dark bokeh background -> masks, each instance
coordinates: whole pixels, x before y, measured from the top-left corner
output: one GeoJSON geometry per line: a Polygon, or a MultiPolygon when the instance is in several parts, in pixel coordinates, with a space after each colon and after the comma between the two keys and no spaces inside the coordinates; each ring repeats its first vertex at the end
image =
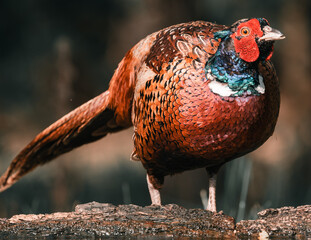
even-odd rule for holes
{"type": "MultiPolygon", "coordinates": [[[[118,63],[129,49],[142,38],[153,32],[170,25],[193,20],[204,20],[229,25],[239,19],[247,17],[266,17],[272,26],[279,29],[286,35],[286,39],[276,44],[273,59],[281,82],[282,100],[280,116],[275,133],[264,146],[252,154],[232,162],[222,169],[219,176],[217,195],[218,210],[239,218],[254,218],[257,211],[263,208],[289,205],[294,206],[311,203],[311,107],[310,94],[311,90],[310,69],[310,1],[271,0],[258,0],[254,1],[238,0],[231,1],[219,0],[95,0],[91,1],[35,0],[1,0],[0,5],[0,167],[1,174],[16,154],[40,131],[66,113],[91,98],[106,90],[110,79],[118,63]]],[[[81,148],[58,158],[57,160],[37,169],[5,192],[0,194],[0,217],[8,217],[20,213],[44,213],[58,211],[70,211],[75,204],[92,201],[105,202],[116,204],[131,203],[141,205],[149,205],[150,201],[145,180],[145,172],[140,163],[129,161],[132,148],[132,130],[130,129],[81,148]]],[[[200,192],[204,200],[204,191],[207,187],[207,177],[204,169],[200,169],[167,178],[162,193],[163,203],[176,203],[186,207],[202,207],[200,192]]]]}

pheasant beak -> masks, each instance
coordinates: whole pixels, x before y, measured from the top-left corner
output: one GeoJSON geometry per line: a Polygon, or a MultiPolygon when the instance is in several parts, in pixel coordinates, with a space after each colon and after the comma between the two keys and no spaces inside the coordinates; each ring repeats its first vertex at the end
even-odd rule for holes
{"type": "Polygon", "coordinates": [[[270,41],[281,40],[285,38],[285,34],[284,36],[279,30],[271,28],[270,26],[266,26],[263,28],[263,32],[264,32],[263,36],[259,38],[259,41],[270,41]]]}

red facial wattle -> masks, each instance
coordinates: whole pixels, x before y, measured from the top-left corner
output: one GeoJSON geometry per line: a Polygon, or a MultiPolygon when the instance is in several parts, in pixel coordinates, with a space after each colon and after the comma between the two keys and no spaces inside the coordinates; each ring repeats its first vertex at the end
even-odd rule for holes
{"type": "Polygon", "coordinates": [[[260,54],[260,52],[256,41],[256,37],[260,37],[263,36],[263,32],[260,25],[259,21],[256,19],[252,19],[248,21],[240,24],[237,29],[231,36],[234,42],[235,50],[239,55],[241,59],[247,62],[253,62],[257,60],[260,54]],[[241,34],[241,29],[245,28],[246,26],[250,31],[250,32],[247,36],[243,36],[242,32],[241,34]]]}

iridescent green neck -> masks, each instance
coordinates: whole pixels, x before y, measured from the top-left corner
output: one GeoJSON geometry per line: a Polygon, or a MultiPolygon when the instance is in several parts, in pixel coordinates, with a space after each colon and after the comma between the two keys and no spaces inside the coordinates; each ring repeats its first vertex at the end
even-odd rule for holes
{"type": "MultiPolygon", "coordinates": [[[[232,45],[230,38],[225,38],[220,44],[217,51],[213,57],[208,61],[205,68],[206,70],[207,78],[213,82],[212,85],[214,88],[218,86],[223,88],[227,87],[226,94],[232,96],[259,95],[264,93],[264,87],[263,83],[262,78],[258,73],[257,68],[257,63],[250,63],[246,62],[239,58],[232,45]]],[[[213,91],[213,88],[210,89],[213,91]]]]}

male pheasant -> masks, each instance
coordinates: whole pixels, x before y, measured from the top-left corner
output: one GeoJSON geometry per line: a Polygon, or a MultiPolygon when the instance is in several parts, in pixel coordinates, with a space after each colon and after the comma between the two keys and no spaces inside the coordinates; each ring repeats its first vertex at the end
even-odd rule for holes
{"type": "Polygon", "coordinates": [[[218,170],[224,163],[254,150],[264,143],[272,135],[278,116],[280,99],[278,81],[273,65],[269,60],[273,54],[273,41],[283,39],[285,35],[270,27],[266,19],[262,18],[241,19],[229,27],[202,21],[198,21],[171,26],[148,36],[135,45],[123,58],[113,76],[108,90],[69,113],[40,133],[20,152],[0,179],[0,191],[7,189],[20,178],[37,166],[45,163],[62,154],[82,145],[100,139],[109,133],[116,132],[134,125],[134,150],[130,159],[141,161],[147,172],[147,180],[152,204],[161,205],[159,190],[163,184],[165,176],[197,168],[206,168],[209,174],[209,199],[208,210],[216,211],[216,175],[218,170]]]}

